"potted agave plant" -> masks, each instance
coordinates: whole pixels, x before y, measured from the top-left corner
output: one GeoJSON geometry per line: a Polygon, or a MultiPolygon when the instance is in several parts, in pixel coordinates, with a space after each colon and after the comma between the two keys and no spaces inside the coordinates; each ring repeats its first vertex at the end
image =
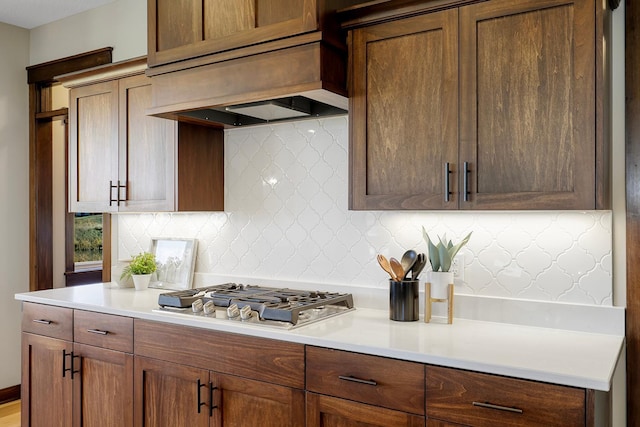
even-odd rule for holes
{"type": "Polygon", "coordinates": [[[447,241],[445,234],[443,237],[438,236],[438,241],[435,245],[422,226],[423,237],[428,246],[428,257],[432,269],[429,273],[429,283],[431,283],[431,294],[432,298],[446,298],[447,286],[454,283],[454,273],[450,271],[453,260],[456,255],[463,246],[467,244],[471,236],[471,232],[458,243],[454,245],[451,240],[447,241]]]}
{"type": "Polygon", "coordinates": [[[121,280],[129,278],[127,277],[132,277],[134,284],[136,290],[142,290],[147,289],[152,275],[157,269],[157,265],[154,254],[147,252],[141,252],[141,253],[133,257],[129,265],[124,268],[121,275],[121,280]]]}

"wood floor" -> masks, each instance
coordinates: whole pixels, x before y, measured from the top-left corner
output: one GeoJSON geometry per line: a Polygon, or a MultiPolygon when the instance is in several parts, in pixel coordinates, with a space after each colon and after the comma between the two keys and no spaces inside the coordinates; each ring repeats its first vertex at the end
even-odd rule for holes
{"type": "Polygon", "coordinates": [[[0,405],[0,427],[20,427],[20,401],[19,400],[0,405]]]}

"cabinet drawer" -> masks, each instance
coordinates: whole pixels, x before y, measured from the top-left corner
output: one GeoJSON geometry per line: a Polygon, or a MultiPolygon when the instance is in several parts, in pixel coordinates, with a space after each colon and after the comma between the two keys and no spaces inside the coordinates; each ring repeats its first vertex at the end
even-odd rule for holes
{"type": "Polygon", "coordinates": [[[74,315],[74,341],[80,343],[128,353],[133,353],[133,319],[128,317],[84,311],[80,310],[75,310],[74,315]]]}
{"type": "Polygon", "coordinates": [[[427,418],[433,418],[455,422],[467,425],[496,427],[517,425],[522,426],[585,426],[585,405],[586,391],[582,389],[548,384],[439,367],[426,366],[426,398],[427,418]]]}
{"type": "Polygon", "coordinates": [[[322,348],[308,346],[306,356],[306,378],[307,390],[323,394],[334,396],[421,415],[425,414],[424,403],[424,365],[417,363],[322,348]]]}
{"type": "Polygon", "coordinates": [[[143,356],[219,372],[300,389],[304,389],[304,345],[244,335],[135,319],[134,323],[135,343],[135,355],[143,356]]]}
{"type": "Polygon", "coordinates": [[[73,310],[69,308],[60,307],[24,302],[23,304],[22,327],[23,332],[27,332],[51,337],[69,341],[73,341],[73,310]]]}

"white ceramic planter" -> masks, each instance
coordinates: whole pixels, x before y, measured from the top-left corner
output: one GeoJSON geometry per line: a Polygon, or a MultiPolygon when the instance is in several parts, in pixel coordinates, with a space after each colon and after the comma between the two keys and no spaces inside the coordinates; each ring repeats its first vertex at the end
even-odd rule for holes
{"type": "Polygon", "coordinates": [[[142,275],[132,275],[132,277],[134,284],[136,290],[143,290],[147,289],[150,282],[151,276],[151,274],[146,274],[142,275]]]}
{"type": "Polygon", "coordinates": [[[428,271],[428,282],[431,283],[431,299],[448,299],[448,285],[454,283],[454,272],[438,272],[428,271]]]}

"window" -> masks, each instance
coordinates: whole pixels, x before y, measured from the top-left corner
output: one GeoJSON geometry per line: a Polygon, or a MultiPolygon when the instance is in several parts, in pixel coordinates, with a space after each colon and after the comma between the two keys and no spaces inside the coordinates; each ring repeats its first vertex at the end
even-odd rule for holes
{"type": "Polygon", "coordinates": [[[102,218],[102,214],[80,213],[75,213],[73,226],[74,228],[74,255],[73,259],[75,272],[81,271],[102,269],[102,233],[103,229],[102,218]]]}

